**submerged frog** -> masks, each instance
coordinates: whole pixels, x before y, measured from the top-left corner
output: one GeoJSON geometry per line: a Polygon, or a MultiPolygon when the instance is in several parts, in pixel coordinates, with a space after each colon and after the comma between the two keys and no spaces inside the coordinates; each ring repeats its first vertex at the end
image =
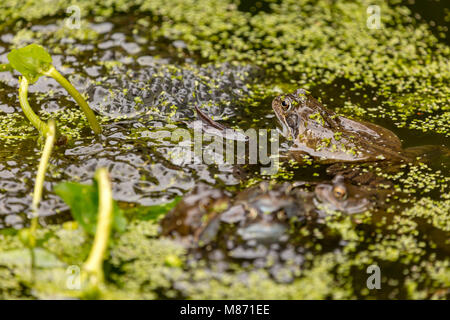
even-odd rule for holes
{"type": "Polygon", "coordinates": [[[224,191],[202,184],[197,185],[174,209],[165,216],[161,222],[162,235],[173,237],[185,244],[191,253],[188,258],[195,260],[204,258],[213,263],[215,271],[233,270],[233,265],[238,262],[242,267],[259,268],[266,269],[279,282],[290,282],[303,263],[305,250],[296,236],[300,227],[306,227],[316,219],[312,197],[313,193],[291,188],[290,184],[278,185],[270,185],[266,183],[262,183],[257,186],[243,191],[232,197],[224,191]]]}
{"type": "MultiPolygon", "coordinates": [[[[330,210],[336,210],[346,214],[354,214],[378,207],[372,189],[347,185],[340,176],[330,182],[320,183],[313,188],[309,183],[302,182],[277,184],[264,182],[240,192],[236,196],[200,183],[161,220],[161,231],[162,235],[171,237],[183,243],[189,250],[190,254],[188,258],[194,261],[203,258],[214,264],[214,270],[233,270],[235,263],[250,270],[257,268],[266,269],[278,282],[291,282],[304,262],[304,256],[308,253],[314,254],[316,246],[325,247],[329,250],[338,250],[347,244],[337,233],[328,227],[325,217],[330,214],[330,210]]],[[[359,224],[358,216],[351,219],[359,224]]],[[[375,215],[379,212],[372,210],[375,215]]]]}
{"type": "Polygon", "coordinates": [[[345,179],[343,175],[338,175],[333,178],[332,183],[322,183],[317,185],[314,190],[315,194],[315,206],[320,210],[331,210],[351,214],[359,213],[374,208],[379,208],[384,205],[386,198],[389,194],[387,190],[380,190],[362,186],[357,186],[345,183],[345,179]]]}
{"type": "Polygon", "coordinates": [[[332,182],[320,183],[313,190],[304,182],[276,184],[264,182],[254,187],[241,191],[234,197],[224,191],[218,190],[203,184],[197,185],[172,211],[167,214],[161,222],[162,235],[169,236],[180,239],[190,247],[215,249],[222,248],[230,258],[250,258],[263,252],[273,244],[277,244],[280,250],[286,246],[294,245],[298,237],[297,233],[300,227],[323,225],[324,219],[329,210],[339,211],[345,214],[355,214],[380,206],[375,202],[383,200],[374,196],[379,193],[370,188],[353,186],[345,183],[343,176],[337,176],[332,182]]]}
{"type": "Polygon", "coordinates": [[[300,162],[306,154],[321,163],[350,162],[364,162],[384,160],[405,160],[409,159],[402,153],[401,142],[395,134],[387,129],[371,123],[353,120],[339,115],[325,107],[303,89],[299,89],[292,93],[281,95],[275,98],[272,103],[272,107],[282,127],[283,135],[294,142],[290,151],[294,159],[300,162]]]}
{"type": "Polygon", "coordinates": [[[216,238],[221,225],[238,227],[232,232],[236,235],[241,235],[244,240],[257,239],[263,242],[277,241],[286,229],[285,222],[295,216],[304,220],[313,207],[311,195],[306,192],[297,192],[295,197],[288,185],[270,186],[265,182],[257,186],[238,193],[234,198],[225,191],[214,189],[206,184],[199,184],[187,195],[177,205],[172,211],[167,214],[161,222],[162,235],[168,235],[181,239],[189,245],[198,246],[209,244],[216,238]]]}

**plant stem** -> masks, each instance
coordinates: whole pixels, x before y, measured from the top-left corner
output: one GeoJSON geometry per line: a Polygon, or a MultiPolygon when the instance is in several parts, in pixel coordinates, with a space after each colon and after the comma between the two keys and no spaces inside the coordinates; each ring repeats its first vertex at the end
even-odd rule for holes
{"type": "Polygon", "coordinates": [[[0,72],[4,72],[8,71],[12,72],[14,70],[11,66],[10,64],[0,64],[0,72]]]}
{"type": "Polygon", "coordinates": [[[99,206],[97,226],[93,245],[88,258],[83,267],[89,278],[91,285],[98,289],[99,284],[103,282],[104,275],[103,274],[103,261],[108,244],[112,226],[113,214],[113,203],[111,185],[108,172],[106,168],[99,168],[95,175],[98,182],[99,194],[99,206]]]}
{"type": "Polygon", "coordinates": [[[42,197],[43,183],[44,185],[45,175],[48,165],[50,157],[54,144],[56,136],[56,128],[55,121],[51,119],[48,123],[48,131],[47,131],[45,143],[42,155],[40,161],[36,178],[34,190],[32,203],[33,219],[31,229],[37,225],[37,219],[38,215],[37,212],[40,201],[42,197]]]}
{"type": "Polygon", "coordinates": [[[39,164],[38,170],[35,183],[33,195],[32,206],[32,217],[30,229],[29,245],[31,252],[31,267],[33,271],[35,264],[35,259],[34,250],[36,243],[36,231],[38,227],[38,210],[39,204],[41,200],[45,177],[50,157],[54,144],[56,136],[56,126],[54,120],[50,119],[48,123],[48,129],[47,133],[44,147],[39,164]]]}
{"type": "Polygon", "coordinates": [[[102,130],[96,118],[94,113],[87,103],[83,97],[71,83],[52,66],[48,70],[44,72],[44,74],[53,78],[62,86],[66,89],[69,94],[73,97],[85,114],[91,127],[95,134],[100,134],[102,130]]]}
{"type": "Polygon", "coordinates": [[[41,120],[34,112],[30,106],[28,102],[28,88],[29,84],[27,79],[25,77],[21,77],[19,81],[20,82],[19,91],[19,101],[22,109],[25,115],[29,120],[39,131],[42,135],[46,136],[49,129],[46,123],[41,120]]]}

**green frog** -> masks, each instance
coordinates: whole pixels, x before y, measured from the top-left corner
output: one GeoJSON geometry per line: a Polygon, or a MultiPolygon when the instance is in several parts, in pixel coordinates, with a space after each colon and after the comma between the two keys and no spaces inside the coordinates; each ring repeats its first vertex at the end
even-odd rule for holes
{"type": "Polygon", "coordinates": [[[295,160],[301,162],[306,154],[321,163],[352,162],[369,162],[383,160],[408,160],[408,157],[403,154],[400,140],[392,131],[371,123],[349,119],[327,109],[304,89],[299,89],[292,93],[278,96],[272,101],[272,107],[282,127],[283,136],[293,141],[290,152],[295,160]]]}

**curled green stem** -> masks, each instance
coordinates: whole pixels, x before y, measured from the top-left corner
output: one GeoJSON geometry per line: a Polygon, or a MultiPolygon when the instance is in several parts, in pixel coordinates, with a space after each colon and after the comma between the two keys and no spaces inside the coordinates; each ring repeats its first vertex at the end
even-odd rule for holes
{"type": "Polygon", "coordinates": [[[111,184],[108,172],[106,168],[99,168],[96,173],[96,179],[98,183],[99,193],[99,203],[97,227],[93,245],[88,258],[84,264],[83,269],[87,277],[87,281],[91,288],[98,289],[99,285],[103,282],[104,277],[103,270],[103,261],[107,248],[112,226],[113,216],[113,202],[111,184]]]}
{"type": "Polygon", "coordinates": [[[30,106],[28,102],[28,90],[29,82],[25,77],[21,77],[19,81],[20,81],[19,92],[19,99],[20,105],[25,115],[29,120],[40,132],[43,136],[47,136],[49,129],[46,123],[41,120],[34,112],[30,106]]]}
{"type": "Polygon", "coordinates": [[[96,118],[94,113],[87,103],[83,97],[71,83],[52,66],[48,70],[44,72],[44,74],[53,78],[62,86],[66,89],[68,93],[72,96],[81,108],[87,118],[90,125],[95,134],[100,134],[102,130],[96,118]]]}

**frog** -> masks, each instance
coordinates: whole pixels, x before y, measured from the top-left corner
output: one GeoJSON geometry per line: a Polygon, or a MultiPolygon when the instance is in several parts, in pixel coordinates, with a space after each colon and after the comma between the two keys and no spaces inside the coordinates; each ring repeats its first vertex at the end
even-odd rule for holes
{"type": "Polygon", "coordinates": [[[341,175],[354,184],[365,185],[377,189],[381,187],[392,188],[395,182],[376,173],[376,169],[385,176],[395,174],[408,164],[420,164],[424,163],[439,170],[448,170],[450,163],[450,149],[441,145],[423,145],[406,148],[402,148],[402,143],[395,133],[381,126],[369,122],[351,119],[336,113],[326,108],[306,90],[300,88],[293,92],[275,97],[272,102],[272,108],[281,126],[282,135],[293,142],[288,152],[280,157],[291,159],[299,163],[314,163],[320,165],[325,165],[327,174],[332,177],[341,175]]]}
{"type": "Polygon", "coordinates": [[[309,182],[301,181],[280,183],[271,181],[264,181],[252,187],[243,190],[233,195],[226,191],[217,189],[201,182],[177,204],[162,220],[160,224],[161,234],[179,240],[189,248],[221,248],[232,257],[243,257],[248,254],[251,258],[255,253],[252,249],[266,247],[276,244],[282,247],[292,244],[291,240],[295,238],[297,230],[303,226],[313,227],[319,225],[325,225],[325,220],[330,211],[338,211],[347,215],[352,215],[381,207],[377,202],[384,201],[380,196],[380,191],[363,186],[357,186],[347,182],[343,176],[336,176],[332,181],[316,182],[309,182]]]}
{"type": "Polygon", "coordinates": [[[296,217],[301,220],[312,219],[312,209],[314,205],[311,196],[308,192],[298,190],[294,194],[288,184],[276,185],[266,182],[254,187],[246,189],[232,196],[227,191],[216,189],[204,183],[200,183],[178,203],[176,207],[165,216],[161,222],[161,234],[179,239],[188,246],[203,246],[214,241],[221,225],[238,226],[233,232],[242,236],[243,240],[253,240],[258,239],[263,242],[277,241],[278,237],[282,235],[286,228],[285,224],[291,218],[296,217]]]}
{"type": "Polygon", "coordinates": [[[218,190],[208,185],[200,183],[175,206],[160,222],[160,231],[162,235],[171,238],[185,246],[189,254],[187,258],[188,263],[203,259],[204,263],[213,265],[213,271],[232,271],[237,264],[244,268],[249,267],[253,269],[265,268],[278,282],[290,282],[304,261],[305,249],[294,240],[296,234],[291,230],[296,230],[301,226],[307,226],[315,221],[314,205],[311,192],[300,190],[288,184],[274,184],[270,182],[264,182],[231,195],[225,190],[218,190]]]}
{"type": "Polygon", "coordinates": [[[381,207],[376,201],[383,200],[376,197],[379,193],[367,187],[352,185],[341,176],[337,176],[331,181],[313,182],[299,181],[282,183],[271,181],[263,181],[256,185],[234,193],[218,189],[203,183],[198,183],[160,222],[160,232],[162,236],[169,237],[185,246],[189,252],[188,259],[197,260],[204,257],[206,263],[214,265],[214,270],[232,270],[236,264],[253,269],[264,268],[279,282],[290,282],[302,266],[305,254],[313,252],[316,244],[330,248],[341,249],[345,244],[339,235],[329,229],[326,218],[334,212],[339,212],[350,217],[358,224],[358,213],[377,210],[381,207]],[[323,235],[318,238],[317,231],[323,235]]]}
{"type": "Polygon", "coordinates": [[[298,89],[292,93],[279,95],[272,102],[272,108],[282,128],[282,135],[293,142],[292,146],[289,151],[291,157],[301,163],[306,155],[319,163],[327,164],[340,162],[345,163],[352,163],[373,162],[382,160],[401,161],[408,161],[408,157],[403,153],[401,141],[392,131],[375,124],[351,119],[338,114],[326,108],[305,89],[298,89]]]}
{"type": "Polygon", "coordinates": [[[363,212],[380,206],[382,202],[385,202],[387,193],[386,190],[380,190],[362,185],[363,186],[358,186],[351,184],[345,182],[345,177],[342,175],[336,175],[331,182],[325,182],[317,184],[314,191],[315,195],[314,199],[316,208],[319,210],[327,211],[327,210],[343,212],[349,214],[354,214],[363,212]]]}

